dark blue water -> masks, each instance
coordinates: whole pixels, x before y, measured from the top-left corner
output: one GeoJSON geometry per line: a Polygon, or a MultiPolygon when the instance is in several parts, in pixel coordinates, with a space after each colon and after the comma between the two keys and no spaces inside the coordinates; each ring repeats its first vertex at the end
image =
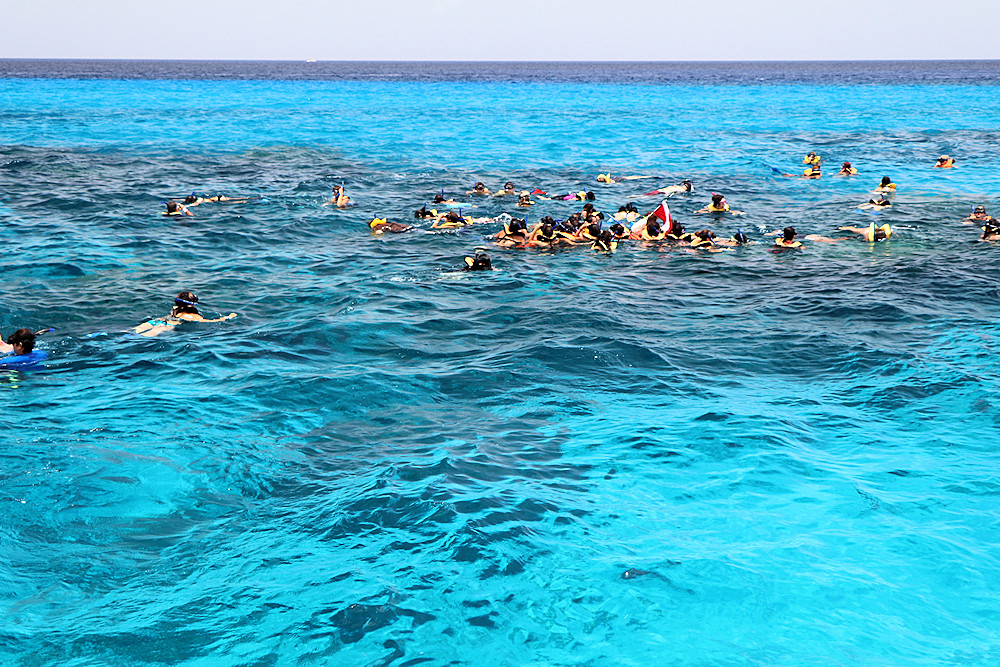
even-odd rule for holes
{"type": "MultiPolygon", "coordinates": [[[[0,656],[11,665],[558,664],[895,665],[998,664],[998,643],[997,362],[1000,250],[961,222],[973,203],[997,208],[997,63],[537,64],[229,63],[2,61],[0,70],[0,332],[54,326],[38,343],[52,355],[48,371],[4,374],[0,482],[0,656]],[[476,180],[558,192],[594,189],[600,211],[631,201],[648,211],[660,200],[641,193],[688,176],[696,192],[669,200],[674,216],[691,229],[744,230],[758,244],[718,255],[626,243],[613,254],[489,248],[498,272],[471,275],[456,269],[499,223],[451,232],[372,237],[366,224],[374,214],[413,224],[412,212],[441,190],[462,199],[476,180]],[[768,233],[786,226],[837,238],[837,226],[874,222],[896,230],[889,243],[808,243],[803,252],[772,254],[768,233]],[[183,289],[194,290],[207,317],[238,311],[233,321],[183,326],[153,339],[123,333],[148,318],[164,316],[183,289]],[[246,203],[203,204],[187,219],[165,218],[162,201],[192,192],[252,195],[246,203]],[[856,209],[885,174],[900,185],[891,211],[873,215],[856,209]],[[817,182],[786,178],[810,149],[822,154],[827,175],[817,182]],[[709,219],[694,214],[714,190],[747,215],[709,219]],[[320,206],[342,182],[357,205],[344,211],[320,206]],[[602,186],[593,177],[608,170],[650,179],[602,186]],[[845,159],[861,172],[848,180],[831,176],[845,159]],[[951,172],[931,168],[942,152],[958,160],[951,172]]],[[[543,200],[526,212],[494,197],[472,201],[474,215],[568,216],[573,204],[543,200]]]]}

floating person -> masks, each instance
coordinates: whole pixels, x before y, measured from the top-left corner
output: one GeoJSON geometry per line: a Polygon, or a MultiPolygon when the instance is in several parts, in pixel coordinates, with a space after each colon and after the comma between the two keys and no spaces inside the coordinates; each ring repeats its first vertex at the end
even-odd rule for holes
{"type": "Polygon", "coordinates": [[[892,234],[892,230],[889,224],[885,224],[877,227],[873,221],[868,227],[860,228],[859,227],[847,226],[838,227],[839,230],[846,231],[860,235],[866,241],[872,243],[889,239],[892,234]]]}
{"type": "Polygon", "coordinates": [[[946,154],[940,156],[935,163],[934,168],[941,168],[946,169],[955,168],[955,160],[951,158],[946,154]]]}
{"type": "Polygon", "coordinates": [[[44,368],[39,364],[48,358],[48,354],[41,350],[34,350],[36,333],[29,329],[23,328],[17,330],[11,334],[6,342],[0,336],[0,368],[7,369],[34,370],[44,368]]]}
{"type": "Polygon", "coordinates": [[[881,192],[890,193],[894,193],[897,188],[897,184],[893,183],[889,176],[884,176],[881,181],[879,187],[873,192],[877,193],[881,192]]]}
{"type": "Polygon", "coordinates": [[[992,219],[990,215],[989,216],[984,205],[978,205],[974,207],[972,214],[961,221],[966,224],[970,224],[987,220],[992,219]]]}
{"type": "Polygon", "coordinates": [[[817,162],[807,167],[802,173],[801,178],[806,179],[816,179],[821,178],[822,174],[821,168],[821,164],[817,162]]]}
{"type": "Polygon", "coordinates": [[[202,197],[193,192],[184,199],[184,204],[188,207],[198,206],[204,203],[221,202],[244,203],[249,201],[252,197],[229,197],[221,194],[210,197],[202,197]]]}
{"type": "Polygon", "coordinates": [[[714,246],[716,246],[717,235],[713,232],[707,229],[702,229],[692,234],[692,237],[688,243],[691,247],[700,249],[711,250],[720,250],[714,246]]]}
{"type": "Polygon", "coordinates": [[[737,215],[743,215],[742,211],[731,210],[730,206],[723,195],[718,193],[713,193],[711,203],[701,209],[694,211],[695,214],[710,213],[724,213],[728,212],[737,215]]]}
{"type": "Polygon", "coordinates": [[[496,192],[494,196],[499,196],[510,195],[512,196],[517,194],[514,185],[512,181],[507,181],[504,185],[503,189],[496,192]]]}
{"type": "Polygon", "coordinates": [[[982,227],[982,232],[981,240],[986,241],[993,241],[1000,240],[1000,222],[994,218],[990,217],[984,220],[984,224],[982,227]]]}
{"type": "Polygon", "coordinates": [[[482,252],[478,249],[474,256],[464,258],[465,265],[462,270],[471,271],[490,271],[494,270],[490,256],[486,252],[482,252]]]}
{"type": "Polygon", "coordinates": [[[437,229],[446,228],[456,228],[468,226],[471,223],[465,218],[461,216],[456,211],[449,211],[449,212],[441,216],[432,223],[431,228],[437,229]]]}
{"type": "Polygon", "coordinates": [[[814,152],[812,151],[807,154],[803,160],[803,164],[816,165],[820,164],[822,159],[814,152]]]}
{"type": "Polygon", "coordinates": [[[194,214],[183,204],[174,200],[172,200],[165,203],[166,210],[162,214],[166,216],[180,216],[184,215],[193,216],[194,214]]]}
{"type": "Polygon", "coordinates": [[[619,222],[617,222],[610,225],[608,231],[610,231],[616,240],[621,240],[629,238],[630,234],[630,230],[619,222]]]}
{"type": "Polygon", "coordinates": [[[517,205],[521,207],[528,207],[534,205],[535,202],[531,200],[530,194],[526,191],[522,191],[519,196],[517,205]]]}
{"type": "Polygon", "coordinates": [[[345,190],[344,185],[333,187],[333,197],[322,205],[324,207],[332,205],[336,206],[338,208],[345,208],[351,205],[350,201],[350,197],[345,194],[345,190]]]}
{"type": "Polygon", "coordinates": [[[384,218],[375,218],[368,223],[372,234],[379,235],[386,233],[401,233],[413,230],[413,226],[395,222],[391,222],[384,218]]]}
{"type": "Polygon", "coordinates": [[[561,201],[592,201],[596,200],[596,194],[592,191],[581,191],[574,193],[569,193],[565,195],[556,195],[552,197],[539,197],[542,199],[561,201]]]}
{"type": "Polygon", "coordinates": [[[852,166],[850,162],[843,162],[841,169],[836,175],[841,176],[852,176],[858,174],[858,170],[852,166]]]}
{"type": "Polygon", "coordinates": [[[715,245],[731,247],[737,247],[749,245],[751,242],[745,233],[738,229],[729,239],[721,239],[717,237],[713,239],[715,245]]]}
{"type": "Polygon", "coordinates": [[[647,196],[659,195],[669,197],[681,193],[687,193],[693,191],[693,182],[689,179],[683,179],[680,184],[668,186],[650,192],[644,193],[647,196]]]}
{"type": "Polygon", "coordinates": [[[775,245],[780,248],[797,249],[802,247],[802,243],[796,240],[796,232],[795,228],[791,226],[787,226],[780,232],[781,236],[775,239],[775,245]]]}
{"type": "Polygon", "coordinates": [[[486,187],[484,183],[477,181],[471,191],[466,191],[466,194],[473,195],[471,194],[480,195],[491,195],[490,190],[486,187]]]}
{"type": "Polygon", "coordinates": [[[618,183],[626,181],[645,179],[651,177],[638,175],[624,176],[613,176],[610,172],[606,174],[600,174],[594,178],[597,182],[609,184],[618,183]]]}
{"type": "Polygon", "coordinates": [[[524,220],[512,218],[509,222],[505,223],[503,229],[494,236],[496,244],[506,247],[523,246],[527,241],[527,228],[524,220]]]}
{"type": "Polygon", "coordinates": [[[428,210],[425,205],[420,209],[416,210],[414,213],[414,217],[419,219],[438,218],[438,211],[435,209],[428,210]]]}
{"type": "Polygon", "coordinates": [[[868,202],[860,204],[857,208],[861,210],[872,210],[876,212],[892,206],[892,202],[888,199],[884,193],[879,195],[878,199],[870,199],[868,202]]]}
{"type": "Polygon", "coordinates": [[[526,245],[546,247],[561,243],[572,243],[571,238],[566,238],[565,234],[558,232],[555,228],[555,221],[550,217],[546,216],[541,221],[532,231],[527,240],[526,245]]]}
{"type": "Polygon", "coordinates": [[[676,231],[678,226],[672,217],[665,198],[658,207],[651,213],[635,222],[632,226],[630,232],[630,238],[645,241],[655,241],[667,239],[668,235],[676,231]]]}
{"type": "Polygon", "coordinates": [[[458,204],[458,202],[452,198],[445,198],[442,192],[434,196],[432,203],[433,205],[442,204],[458,204]]]}
{"type": "Polygon", "coordinates": [[[174,306],[169,315],[163,318],[155,318],[147,321],[132,329],[137,334],[148,337],[156,336],[185,322],[203,322],[207,323],[224,321],[238,317],[235,312],[217,319],[206,319],[199,312],[197,308],[198,297],[190,291],[183,291],[175,297],[174,306]]]}
{"type": "Polygon", "coordinates": [[[613,233],[609,230],[604,230],[594,239],[591,245],[591,249],[604,252],[612,252],[617,249],[618,242],[613,233]]]}

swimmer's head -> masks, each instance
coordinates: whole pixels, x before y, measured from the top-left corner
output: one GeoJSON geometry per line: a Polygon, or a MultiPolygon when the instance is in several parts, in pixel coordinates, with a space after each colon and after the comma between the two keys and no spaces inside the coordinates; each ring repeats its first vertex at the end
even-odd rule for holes
{"type": "Polygon", "coordinates": [[[514,188],[514,184],[510,181],[509,181],[505,183],[504,188],[506,190],[513,190],[514,188]]]}
{"type": "Polygon", "coordinates": [[[844,162],[842,165],[842,169],[845,170],[849,170],[853,167],[852,166],[850,162],[844,162]]]}
{"type": "Polygon", "coordinates": [[[524,220],[514,218],[505,224],[504,230],[508,235],[523,234],[526,230],[526,225],[524,220]]]}
{"type": "Polygon", "coordinates": [[[655,217],[651,217],[646,224],[646,231],[647,235],[652,236],[659,236],[662,232],[662,228],[659,219],[655,217]]]}
{"type": "Polygon", "coordinates": [[[187,196],[184,200],[184,204],[192,204],[197,202],[198,201],[198,197],[196,195],[192,194],[187,196]]]}
{"type": "Polygon", "coordinates": [[[884,176],[881,181],[880,186],[883,187],[890,185],[892,182],[890,177],[888,176],[884,176]]]}
{"type": "Polygon", "coordinates": [[[457,212],[453,211],[449,211],[444,218],[448,222],[461,222],[462,220],[461,216],[457,212]]]}
{"type": "Polygon", "coordinates": [[[707,229],[696,231],[694,235],[698,238],[703,241],[709,241],[715,238],[716,236],[714,233],[707,229]]]}
{"type": "Polygon", "coordinates": [[[421,219],[429,217],[433,217],[434,214],[427,210],[425,205],[420,209],[416,210],[414,213],[414,218],[421,219]]]}
{"type": "Polygon", "coordinates": [[[594,192],[592,191],[588,191],[584,193],[585,200],[592,201],[596,200],[596,196],[594,192]]]}
{"type": "Polygon", "coordinates": [[[11,334],[7,341],[10,345],[19,347],[19,350],[15,350],[20,354],[27,354],[32,352],[35,342],[35,333],[31,330],[26,328],[22,328],[11,334]]]}
{"type": "Polygon", "coordinates": [[[796,235],[796,230],[791,226],[783,228],[782,232],[784,241],[793,241],[796,235]]]}
{"type": "Polygon", "coordinates": [[[439,193],[434,196],[433,201],[432,203],[435,204],[442,203],[446,201],[444,196],[443,195],[439,193]]]}
{"type": "Polygon", "coordinates": [[[196,305],[198,301],[198,297],[191,291],[183,291],[175,297],[175,304],[173,310],[173,314],[188,313],[197,314],[198,312],[196,305]]]}
{"type": "Polygon", "coordinates": [[[693,184],[691,180],[689,179],[684,179],[681,183],[685,188],[687,191],[691,191],[693,188],[693,184]]]}
{"type": "Polygon", "coordinates": [[[738,245],[746,245],[749,241],[748,237],[741,230],[737,230],[737,232],[732,236],[732,241],[738,245]]]}
{"type": "Polygon", "coordinates": [[[945,162],[949,160],[951,158],[946,154],[944,154],[939,157],[937,161],[940,162],[945,162]]]}
{"type": "Polygon", "coordinates": [[[478,271],[493,270],[491,259],[485,252],[478,252],[472,257],[466,257],[465,260],[466,265],[465,270],[478,271]]]}
{"type": "Polygon", "coordinates": [[[587,234],[593,237],[598,237],[601,233],[601,223],[593,222],[587,225],[586,232],[587,234]]]}
{"type": "Polygon", "coordinates": [[[724,195],[717,193],[713,193],[711,197],[713,205],[718,206],[725,203],[725,199],[724,195]]]}
{"type": "Polygon", "coordinates": [[[885,240],[888,236],[885,230],[881,228],[875,228],[873,237],[874,241],[878,241],[885,240]]]}
{"type": "Polygon", "coordinates": [[[980,215],[985,215],[987,211],[986,210],[985,206],[981,205],[979,205],[974,208],[974,213],[980,215]]]}
{"type": "Polygon", "coordinates": [[[474,186],[474,190],[477,191],[481,191],[485,190],[485,187],[484,183],[480,182],[477,181],[474,186]]]}
{"type": "Polygon", "coordinates": [[[180,204],[176,201],[173,200],[166,202],[166,212],[169,214],[178,213],[180,210],[180,204]]]}
{"type": "Polygon", "coordinates": [[[518,204],[523,206],[528,205],[532,205],[534,202],[530,200],[530,195],[526,193],[519,194],[518,204]]]}
{"type": "Polygon", "coordinates": [[[584,204],[582,208],[582,211],[589,215],[591,213],[594,211],[594,206],[593,204],[588,202],[588,203],[584,204]]]}
{"type": "Polygon", "coordinates": [[[543,222],[540,227],[540,231],[542,236],[549,238],[553,236],[554,232],[554,228],[552,223],[548,222],[543,222]]]}
{"type": "Polygon", "coordinates": [[[620,223],[614,223],[609,227],[609,231],[616,237],[620,238],[624,237],[627,233],[626,227],[620,223]]]}

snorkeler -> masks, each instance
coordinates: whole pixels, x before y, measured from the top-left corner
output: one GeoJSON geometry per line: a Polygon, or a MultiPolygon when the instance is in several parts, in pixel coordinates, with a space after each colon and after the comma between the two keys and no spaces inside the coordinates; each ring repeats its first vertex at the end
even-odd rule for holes
{"type": "Polygon", "coordinates": [[[978,205],[974,207],[972,214],[961,221],[965,224],[970,224],[987,220],[992,219],[988,214],[985,206],[978,205]]]}
{"type": "Polygon", "coordinates": [[[522,191],[519,196],[517,205],[523,207],[533,206],[535,202],[531,200],[530,194],[526,191],[522,191]]]}
{"type": "Polygon", "coordinates": [[[836,175],[841,176],[852,176],[858,174],[858,170],[855,168],[853,168],[850,162],[843,162],[841,169],[836,175]]]}
{"type": "Polygon", "coordinates": [[[816,165],[820,164],[822,158],[812,151],[807,154],[803,160],[803,164],[816,165]]]}
{"type": "Polygon", "coordinates": [[[440,216],[432,223],[431,228],[437,229],[440,228],[454,228],[463,227],[471,224],[467,219],[461,216],[456,211],[450,211],[440,216]]]}
{"type": "Polygon", "coordinates": [[[222,322],[237,317],[235,312],[217,319],[206,319],[199,312],[196,306],[199,298],[190,291],[183,291],[175,297],[174,306],[168,316],[147,321],[132,329],[137,334],[148,337],[156,336],[177,326],[184,322],[222,322]]]}
{"type": "Polygon", "coordinates": [[[516,190],[512,181],[507,181],[504,185],[503,189],[496,192],[495,196],[513,195],[517,194],[516,190]]]}
{"type": "Polygon", "coordinates": [[[713,243],[718,246],[737,247],[749,245],[751,242],[743,231],[738,229],[735,234],[728,239],[722,239],[717,237],[713,238],[713,243]]]}
{"type": "Polygon", "coordinates": [[[527,228],[524,220],[513,218],[510,221],[504,224],[504,228],[494,236],[496,244],[508,247],[522,245],[527,242],[527,228]]]}
{"type": "Polygon", "coordinates": [[[428,210],[425,205],[420,209],[416,210],[414,213],[414,218],[421,219],[435,218],[439,215],[436,209],[428,210]]]}
{"type": "Polygon", "coordinates": [[[454,204],[459,203],[452,198],[445,198],[444,193],[440,193],[435,195],[433,199],[432,204],[436,205],[439,204],[454,204]]]}
{"type": "Polygon", "coordinates": [[[821,164],[817,162],[807,167],[803,172],[801,178],[808,179],[816,179],[821,178],[822,174],[821,168],[821,164]]]}
{"type": "Polygon", "coordinates": [[[613,176],[610,172],[606,174],[599,174],[595,178],[596,181],[602,183],[610,184],[633,180],[638,180],[648,178],[648,176],[635,175],[629,176],[613,176]]]}
{"type": "Polygon", "coordinates": [[[897,184],[893,183],[889,176],[884,176],[881,181],[879,187],[873,192],[877,193],[881,192],[890,193],[894,193],[897,188],[897,184]]]}
{"type": "Polygon", "coordinates": [[[879,241],[887,240],[891,237],[892,233],[890,225],[886,224],[877,227],[873,221],[868,227],[862,228],[847,226],[838,227],[839,230],[846,231],[860,235],[866,241],[872,243],[879,241]]]}
{"type": "Polygon", "coordinates": [[[471,271],[490,271],[494,270],[490,256],[488,254],[477,249],[477,251],[474,256],[464,258],[465,265],[462,270],[471,271]]]}
{"type": "Polygon", "coordinates": [[[659,195],[669,197],[676,194],[689,192],[693,191],[693,185],[691,179],[684,179],[680,184],[668,186],[649,192],[643,194],[646,196],[650,196],[659,195]]]}
{"type": "Polygon", "coordinates": [[[31,353],[34,347],[36,335],[34,331],[26,328],[22,328],[17,330],[10,335],[6,343],[0,335],[0,352],[4,355],[23,355],[31,353]]]}
{"type": "Polygon", "coordinates": [[[471,194],[480,195],[491,195],[490,190],[481,182],[477,181],[474,186],[473,190],[469,191],[466,191],[466,194],[473,195],[471,194]]]}
{"type": "Polygon", "coordinates": [[[717,237],[715,233],[707,229],[703,229],[693,233],[691,238],[688,243],[691,247],[701,249],[712,251],[720,251],[715,247],[717,244],[717,237]]]}
{"type": "Polygon", "coordinates": [[[345,193],[344,185],[334,187],[333,192],[333,197],[322,205],[324,207],[334,205],[338,208],[347,208],[350,204],[350,198],[345,193]]]}
{"type": "Polygon", "coordinates": [[[617,247],[618,243],[613,233],[609,230],[604,230],[594,239],[591,245],[591,249],[594,250],[606,252],[613,252],[617,247]]]}
{"type": "Polygon", "coordinates": [[[983,221],[981,241],[991,241],[1000,240],[1000,222],[994,218],[989,217],[983,221]]]}
{"type": "Polygon", "coordinates": [[[947,169],[955,167],[955,160],[951,158],[946,154],[939,157],[934,165],[934,168],[940,168],[947,169]]]}
{"type": "Polygon", "coordinates": [[[860,204],[857,208],[863,210],[870,209],[878,211],[892,206],[892,202],[887,198],[885,194],[879,194],[878,199],[870,199],[868,202],[860,204]]]}
{"type": "Polygon", "coordinates": [[[741,211],[736,211],[731,209],[724,196],[718,193],[713,193],[711,203],[701,209],[694,211],[695,214],[708,213],[724,213],[728,212],[738,216],[744,212],[741,211]]]}
{"type": "Polygon", "coordinates": [[[244,203],[250,200],[250,197],[230,197],[223,195],[218,195],[210,197],[202,197],[193,192],[184,199],[184,205],[188,207],[197,206],[204,203],[223,202],[244,203]]]}
{"type": "Polygon", "coordinates": [[[795,240],[796,234],[796,230],[791,226],[787,226],[782,230],[780,237],[775,239],[775,245],[781,248],[802,248],[802,242],[795,240]]]}
{"type": "Polygon", "coordinates": [[[390,222],[385,218],[375,218],[368,223],[372,233],[378,236],[387,232],[392,233],[403,233],[415,228],[412,226],[394,222],[390,222]]]}
{"type": "Polygon", "coordinates": [[[187,207],[183,204],[174,200],[172,200],[165,203],[166,209],[163,215],[170,216],[179,216],[184,215],[193,216],[193,213],[189,211],[187,207]]]}

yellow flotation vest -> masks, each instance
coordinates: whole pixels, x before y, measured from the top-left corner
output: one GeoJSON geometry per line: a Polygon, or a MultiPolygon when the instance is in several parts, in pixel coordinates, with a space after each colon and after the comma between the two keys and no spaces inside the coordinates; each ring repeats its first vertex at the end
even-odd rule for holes
{"type": "Polygon", "coordinates": [[[874,243],[879,239],[876,239],[876,231],[881,229],[885,234],[885,238],[882,240],[887,240],[891,237],[892,231],[890,225],[887,223],[877,227],[873,221],[869,226],[868,231],[868,242],[874,243]]]}
{"type": "Polygon", "coordinates": [[[730,205],[726,204],[722,207],[717,207],[711,202],[706,208],[711,212],[726,212],[730,210],[730,205]]]}
{"type": "Polygon", "coordinates": [[[803,160],[803,164],[819,164],[821,161],[821,157],[815,154],[810,155],[806,155],[803,160]]]}
{"type": "Polygon", "coordinates": [[[798,241],[794,241],[791,243],[785,243],[783,238],[775,238],[775,245],[779,247],[786,248],[799,248],[803,245],[798,241]]]}

